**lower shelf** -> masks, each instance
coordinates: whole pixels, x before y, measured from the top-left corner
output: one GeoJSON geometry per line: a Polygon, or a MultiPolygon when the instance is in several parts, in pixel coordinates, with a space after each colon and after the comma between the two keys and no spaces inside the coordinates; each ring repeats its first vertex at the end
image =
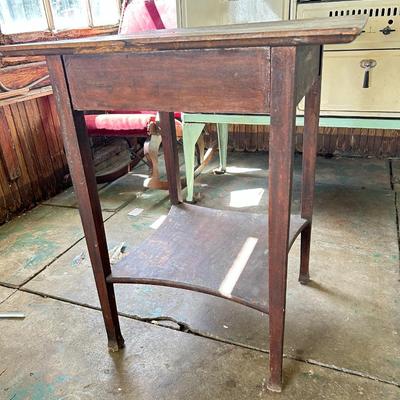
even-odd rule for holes
{"type": "MultiPolygon", "coordinates": [[[[234,301],[263,312],[268,313],[268,223],[266,215],[231,211],[216,210],[193,205],[184,204],[172,207],[165,221],[157,231],[129,253],[125,258],[113,266],[111,275],[107,277],[107,282],[145,284],[175,287],[205,293],[234,301]]],[[[291,216],[290,247],[301,231],[308,225],[308,221],[296,215],[291,216]]]]}

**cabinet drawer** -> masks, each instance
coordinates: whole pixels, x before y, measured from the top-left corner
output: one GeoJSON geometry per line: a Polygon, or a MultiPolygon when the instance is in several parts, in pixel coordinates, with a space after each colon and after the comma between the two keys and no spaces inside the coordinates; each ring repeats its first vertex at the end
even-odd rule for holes
{"type": "MultiPolygon", "coordinates": [[[[400,50],[376,50],[374,51],[332,51],[324,53],[322,88],[321,111],[326,114],[347,115],[353,113],[358,115],[375,116],[394,116],[400,112],[399,80],[400,50]],[[377,64],[370,72],[369,88],[363,88],[365,70],[360,66],[360,62],[365,59],[375,59],[377,64]]],[[[305,110],[303,101],[299,107],[301,111],[305,110]]]]}

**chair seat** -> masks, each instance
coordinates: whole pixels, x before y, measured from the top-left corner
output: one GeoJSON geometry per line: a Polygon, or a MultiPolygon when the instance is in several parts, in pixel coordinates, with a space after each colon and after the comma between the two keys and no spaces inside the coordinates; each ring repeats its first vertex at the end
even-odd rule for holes
{"type": "Polygon", "coordinates": [[[149,134],[148,128],[150,123],[156,121],[156,113],[140,114],[129,114],[131,113],[117,114],[111,114],[89,115],[84,116],[89,135],[94,136],[100,135],[105,136],[145,136],[149,134]]]}

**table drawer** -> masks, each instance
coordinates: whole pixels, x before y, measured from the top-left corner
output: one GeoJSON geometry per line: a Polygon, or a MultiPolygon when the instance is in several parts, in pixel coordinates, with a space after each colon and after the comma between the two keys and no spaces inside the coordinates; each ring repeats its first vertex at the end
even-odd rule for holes
{"type": "Polygon", "coordinates": [[[216,112],[235,113],[257,112],[266,114],[269,110],[270,66],[270,48],[253,48],[247,49],[182,50],[173,52],[133,53],[121,53],[102,55],[74,55],[64,56],[66,72],[68,76],[73,105],[76,110],[105,110],[109,109],[205,112],[212,110],[216,112]]]}

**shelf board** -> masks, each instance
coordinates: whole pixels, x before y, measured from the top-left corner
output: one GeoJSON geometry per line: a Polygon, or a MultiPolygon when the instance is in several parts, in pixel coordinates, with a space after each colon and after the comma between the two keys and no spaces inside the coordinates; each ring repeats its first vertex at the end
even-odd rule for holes
{"type": "MultiPolygon", "coordinates": [[[[184,204],[172,207],[166,219],[156,232],[135,248],[124,258],[112,267],[112,274],[107,278],[107,282],[120,283],[147,284],[180,288],[204,293],[231,300],[263,312],[268,313],[268,254],[267,250],[268,240],[268,224],[266,215],[241,212],[211,209],[193,205],[184,204]]],[[[297,215],[292,215],[289,241],[290,247],[300,232],[308,225],[308,221],[297,215]]]]}

